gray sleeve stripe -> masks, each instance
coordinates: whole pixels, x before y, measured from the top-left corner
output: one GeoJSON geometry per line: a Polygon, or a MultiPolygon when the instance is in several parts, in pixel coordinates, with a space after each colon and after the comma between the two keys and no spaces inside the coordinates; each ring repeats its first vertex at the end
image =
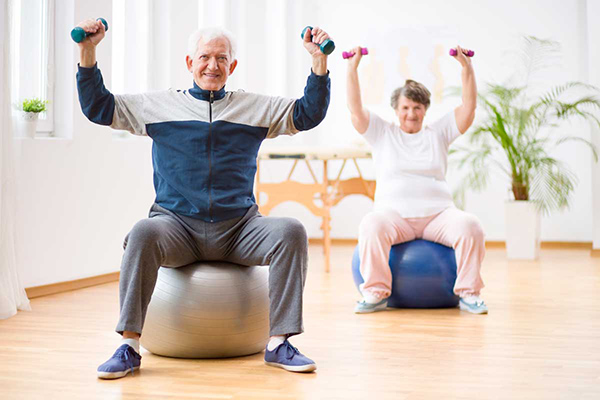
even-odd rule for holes
{"type": "MultiPolygon", "coordinates": [[[[187,92],[170,90],[132,95],[115,95],[115,112],[111,128],[125,130],[140,135],[147,135],[146,124],[176,121],[187,121],[191,120],[209,122],[209,103],[195,98],[187,92]]],[[[293,115],[295,99],[268,96],[239,91],[227,93],[226,97],[213,103],[213,121],[217,120],[257,127],[268,128],[268,137],[275,137],[281,134],[294,134],[298,132],[293,122],[293,115]]]]}

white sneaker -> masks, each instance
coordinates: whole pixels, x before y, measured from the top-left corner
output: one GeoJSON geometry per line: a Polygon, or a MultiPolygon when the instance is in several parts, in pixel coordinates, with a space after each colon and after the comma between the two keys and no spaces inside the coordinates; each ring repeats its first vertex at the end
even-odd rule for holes
{"type": "Polygon", "coordinates": [[[469,296],[464,298],[460,298],[459,304],[460,310],[466,311],[475,314],[488,314],[488,308],[482,299],[478,296],[469,296]]]}
{"type": "Polygon", "coordinates": [[[367,303],[364,299],[356,304],[354,312],[358,314],[365,313],[370,313],[387,309],[387,302],[388,298],[385,298],[376,303],[367,303]]]}

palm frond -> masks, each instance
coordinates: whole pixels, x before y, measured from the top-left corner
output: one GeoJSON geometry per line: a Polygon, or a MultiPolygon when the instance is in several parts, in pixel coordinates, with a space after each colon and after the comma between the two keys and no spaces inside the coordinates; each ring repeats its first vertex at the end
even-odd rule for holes
{"type": "Polygon", "coordinates": [[[592,96],[585,96],[571,103],[557,101],[554,107],[553,111],[557,118],[562,119],[568,119],[569,117],[576,116],[588,120],[594,121],[600,128],[600,121],[596,115],[584,108],[588,108],[600,110],[600,100],[592,96]]]}
{"type": "Polygon", "coordinates": [[[462,169],[465,165],[469,166],[468,172],[463,178],[461,184],[452,192],[453,200],[459,208],[464,209],[466,191],[470,189],[477,191],[482,191],[487,187],[490,175],[490,169],[487,164],[490,159],[490,153],[492,149],[488,147],[472,149],[474,148],[460,147],[456,146],[449,152],[450,158],[450,162],[457,165],[458,169],[462,169]],[[453,158],[452,155],[462,154],[461,158],[453,158]]]}
{"type": "Polygon", "coordinates": [[[552,104],[559,99],[562,95],[568,94],[574,90],[590,92],[599,91],[595,86],[581,82],[576,81],[572,81],[564,84],[555,86],[545,93],[539,97],[539,102],[546,104],[552,104]]]}
{"type": "Polygon", "coordinates": [[[595,161],[597,162],[599,159],[597,149],[595,145],[591,142],[583,138],[574,136],[568,136],[560,138],[556,141],[555,145],[557,146],[563,143],[570,142],[578,142],[583,144],[587,146],[592,152],[595,161]]]}
{"type": "Polygon", "coordinates": [[[524,78],[524,85],[525,87],[529,86],[532,76],[533,76],[540,71],[553,65],[560,54],[560,45],[558,42],[551,40],[538,38],[534,36],[524,36],[524,44],[519,54],[521,62],[523,68],[522,75],[524,78]]]}
{"type": "Polygon", "coordinates": [[[561,162],[552,158],[543,158],[534,168],[535,171],[530,193],[532,199],[536,200],[540,207],[541,211],[547,214],[552,210],[556,210],[568,207],[571,193],[573,190],[577,181],[576,176],[561,162]]]}

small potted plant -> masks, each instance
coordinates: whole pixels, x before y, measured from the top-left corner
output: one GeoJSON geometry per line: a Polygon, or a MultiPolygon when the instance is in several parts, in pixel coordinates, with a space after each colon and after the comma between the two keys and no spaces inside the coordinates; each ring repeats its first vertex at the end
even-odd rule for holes
{"type": "Polygon", "coordinates": [[[543,89],[535,94],[532,76],[536,72],[554,61],[553,56],[561,50],[556,42],[526,36],[523,51],[524,71],[517,76],[522,80],[506,84],[490,84],[477,96],[483,116],[471,129],[468,145],[456,145],[450,152],[459,169],[464,168],[467,172],[462,185],[455,194],[459,203],[467,189],[483,190],[487,185],[491,171],[505,177],[507,185],[514,199],[505,203],[507,255],[509,259],[537,259],[540,241],[540,211],[545,214],[568,207],[571,195],[577,183],[576,175],[553,153],[556,148],[570,141],[578,142],[589,147],[594,160],[598,160],[597,149],[591,142],[564,127],[559,123],[579,119],[600,127],[600,102],[600,89],[581,82],[568,82],[543,89]]]}
{"type": "Polygon", "coordinates": [[[46,111],[46,106],[48,102],[42,100],[38,98],[33,98],[29,99],[24,99],[22,105],[22,115],[25,122],[25,136],[33,138],[35,135],[37,128],[37,123],[40,113],[46,111]]]}

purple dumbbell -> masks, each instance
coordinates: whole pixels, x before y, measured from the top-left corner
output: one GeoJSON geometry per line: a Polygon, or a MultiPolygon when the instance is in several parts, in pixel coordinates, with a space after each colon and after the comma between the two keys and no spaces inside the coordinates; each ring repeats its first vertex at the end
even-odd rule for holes
{"type": "MultiPolygon", "coordinates": [[[[468,50],[467,52],[463,51],[463,54],[468,57],[473,57],[474,55],[474,51],[472,50],[468,50]]],[[[449,54],[452,56],[456,56],[457,54],[457,50],[453,48],[451,50],[450,48],[449,54]]]]}
{"type": "MultiPolygon", "coordinates": [[[[342,54],[343,58],[346,59],[353,57],[356,54],[353,52],[345,52],[345,50],[342,54]]],[[[361,53],[362,55],[366,55],[369,54],[367,48],[361,48],[361,53]]]]}

